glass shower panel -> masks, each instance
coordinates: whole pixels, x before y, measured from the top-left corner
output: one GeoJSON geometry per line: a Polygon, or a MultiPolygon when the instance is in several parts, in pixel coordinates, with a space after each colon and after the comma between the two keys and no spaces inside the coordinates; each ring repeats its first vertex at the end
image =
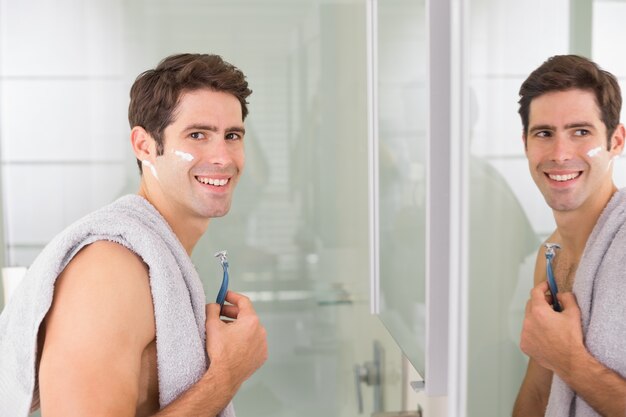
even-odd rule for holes
{"type": "Polygon", "coordinates": [[[425,165],[428,104],[428,85],[427,74],[428,56],[426,34],[426,1],[391,0],[377,2],[377,31],[378,123],[379,183],[380,311],[379,316],[416,369],[424,376],[425,314],[425,209],[426,192],[425,165]]]}
{"type": "Polygon", "coordinates": [[[205,284],[208,302],[214,302],[221,279],[220,266],[212,255],[223,248],[229,251],[232,289],[249,295],[268,331],[269,359],[262,369],[243,385],[234,402],[240,417],[321,416],[352,417],[358,413],[354,368],[373,359],[373,341],[379,341],[384,353],[382,401],[374,401],[374,389],[362,385],[363,415],[376,411],[401,410],[401,352],[378,319],[369,313],[368,168],[365,2],[361,0],[271,0],[252,2],[245,0],[167,0],[95,1],[78,8],[75,0],[64,0],[51,6],[44,0],[31,0],[33,10],[7,0],[0,0],[3,24],[2,32],[2,126],[3,200],[11,210],[5,211],[15,260],[28,264],[54,234],[85,213],[124,194],[137,192],[139,175],[129,144],[125,113],[129,89],[136,76],[170,54],[184,52],[217,53],[246,72],[252,91],[246,128],[246,168],[236,191],[231,211],[225,218],[211,220],[208,231],[194,251],[193,259],[205,284]],[[31,147],[16,134],[24,117],[33,112],[41,116],[54,137],[38,136],[31,147]],[[67,25],[47,37],[48,24],[59,22],[83,22],[67,25]],[[18,22],[33,19],[41,24],[28,28],[18,22]],[[45,55],[46,66],[30,63],[45,55]],[[44,206],[47,216],[30,215],[44,206]],[[41,175],[53,166],[55,175],[41,175]],[[42,222],[29,224],[24,217],[42,222]],[[38,183],[46,177],[45,190],[38,183]]]}
{"type": "Polygon", "coordinates": [[[471,417],[498,417],[510,414],[526,368],[527,359],[518,348],[525,303],[533,283],[534,260],[541,241],[554,227],[551,214],[531,179],[524,154],[521,122],[517,113],[518,88],[529,73],[551,55],[568,52],[568,0],[545,2],[538,0],[523,2],[511,0],[471,0],[470,5],[469,77],[470,111],[469,280],[467,415],[471,417]]]}
{"type": "MultiPolygon", "coordinates": [[[[136,74],[171,52],[192,51],[217,53],[243,70],[254,92],[249,100],[250,115],[246,122],[246,167],[236,191],[229,215],[212,221],[192,256],[206,287],[208,301],[213,301],[220,285],[221,270],[213,255],[218,250],[229,250],[231,288],[250,296],[268,332],[269,360],[244,386],[234,400],[238,415],[259,417],[302,416],[353,416],[358,413],[354,366],[373,359],[373,338],[383,343],[388,372],[397,371],[387,378],[383,407],[399,411],[401,394],[398,375],[400,352],[376,317],[369,314],[368,171],[365,11],[365,1],[202,1],[152,0],[129,2],[128,14],[135,17],[129,29],[129,65],[136,74]]],[[[372,388],[362,385],[364,416],[375,411],[372,388]]]]}

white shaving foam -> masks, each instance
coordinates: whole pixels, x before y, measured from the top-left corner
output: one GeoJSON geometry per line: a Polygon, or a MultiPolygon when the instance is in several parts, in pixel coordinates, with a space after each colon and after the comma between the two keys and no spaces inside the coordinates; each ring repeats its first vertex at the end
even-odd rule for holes
{"type": "Polygon", "coordinates": [[[149,168],[154,177],[158,180],[158,177],[157,172],[155,167],[151,162],[147,160],[143,160],[142,163],[143,164],[149,168]]]}
{"type": "Polygon", "coordinates": [[[173,153],[178,156],[182,159],[188,162],[191,162],[193,159],[194,161],[194,156],[188,153],[182,151],[176,150],[174,150],[173,153]]]}
{"type": "Polygon", "coordinates": [[[587,156],[590,157],[594,157],[598,155],[602,150],[602,147],[600,146],[597,147],[592,149],[587,152],[587,156]]]}

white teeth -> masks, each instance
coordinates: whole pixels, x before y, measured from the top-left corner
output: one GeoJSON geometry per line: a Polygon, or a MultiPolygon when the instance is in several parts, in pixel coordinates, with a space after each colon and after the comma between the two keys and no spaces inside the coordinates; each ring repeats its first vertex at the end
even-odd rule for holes
{"type": "Polygon", "coordinates": [[[227,179],[215,179],[203,177],[196,177],[198,181],[204,184],[207,184],[217,186],[223,186],[227,184],[229,180],[227,179]]]}
{"type": "Polygon", "coordinates": [[[553,180],[562,182],[563,181],[567,181],[578,177],[581,174],[578,172],[574,173],[565,175],[555,175],[549,174],[549,178],[553,180]]]}

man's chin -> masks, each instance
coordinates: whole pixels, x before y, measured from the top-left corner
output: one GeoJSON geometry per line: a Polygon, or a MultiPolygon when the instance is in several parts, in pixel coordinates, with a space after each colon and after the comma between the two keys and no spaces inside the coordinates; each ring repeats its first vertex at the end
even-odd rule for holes
{"type": "Polygon", "coordinates": [[[553,199],[554,200],[547,200],[546,198],[546,202],[550,208],[554,211],[562,212],[566,212],[576,210],[581,204],[577,201],[553,199]]]}
{"type": "Polygon", "coordinates": [[[231,206],[216,209],[212,209],[203,213],[203,217],[210,218],[219,218],[224,216],[229,213],[230,207],[231,206]]]}

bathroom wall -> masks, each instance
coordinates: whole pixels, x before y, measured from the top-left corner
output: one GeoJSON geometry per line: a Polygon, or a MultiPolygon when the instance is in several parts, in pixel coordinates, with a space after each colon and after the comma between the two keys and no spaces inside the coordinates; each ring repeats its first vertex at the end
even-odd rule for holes
{"type": "Polygon", "coordinates": [[[127,94],[124,75],[124,56],[120,52],[123,39],[122,1],[90,2],[63,0],[54,3],[32,0],[18,2],[3,0],[0,4],[0,105],[2,121],[0,126],[2,187],[5,224],[6,264],[10,266],[27,266],[50,238],[70,222],[119,195],[124,187],[127,156],[125,110],[127,94]]]}

